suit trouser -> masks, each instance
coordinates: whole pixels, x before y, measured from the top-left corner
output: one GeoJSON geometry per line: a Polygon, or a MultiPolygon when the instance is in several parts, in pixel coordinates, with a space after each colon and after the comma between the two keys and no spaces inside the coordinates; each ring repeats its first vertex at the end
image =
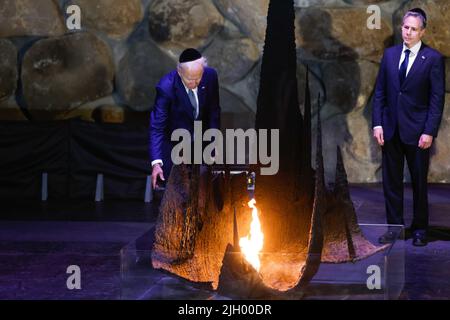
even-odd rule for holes
{"type": "Polygon", "coordinates": [[[410,145],[404,144],[401,140],[397,129],[392,139],[386,141],[382,149],[382,159],[383,185],[385,200],[387,219],[387,224],[399,224],[404,225],[403,210],[403,184],[404,160],[406,159],[410,173],[413,191],[413,220],[411,226],[412,231],[419,230],[426,230],[428,227],[428,206],[427,179],[430,153],[429,148],[424,150],[415,145],[410,145]]]}

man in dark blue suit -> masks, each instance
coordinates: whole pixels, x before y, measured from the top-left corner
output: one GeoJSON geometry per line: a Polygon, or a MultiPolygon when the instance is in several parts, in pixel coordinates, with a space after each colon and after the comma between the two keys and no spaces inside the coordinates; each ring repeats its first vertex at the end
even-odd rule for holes
{"type": "Polygon", "coordinates": [[[156,86],[156,100],[150,117],[149,136],[149,150],[152,169],[152,186],[156,188],[158,179],[163,181],[169,176],[172,165],[171,156],[171,151],[174,144],[171,140],[171,133],[177,129],[187,129],[193,138],[194,130],[194,121],[202,121],[202,130],[213,129],[218,129],[220,125],[219,87],[217,74],[214,69],[207,67],[205,58],[195,49],[190,48],[183,51],[179,58],[179,63],[177,69],[172,71],[163,77],[156,86]]]}
{"type": "MultiPolygon", "coordinates": [[[[405,157],[409,168],[413,190],[413,219],[411,227],[413,235],[413,246],[424,246],[427,242],[426,233],[428,226],[428,210],[427,179],[430,154],[429,149],[437,135],[443,111],[445,92],[445,75],[444,58],[440,53],[424,44],[421,40],[425,32],[427,19],[425,13],[422,9],[416,8],[407,12],[403,17],[402,30],[403,44],[386,49],[381,64],[374,93],[372,118],[373,126],[373,135],[382,149],[383,186],[385,198],[387,220],[388,224],[404,225],[403,212],[403,170],[405,157]]],[[[379,238],[380,243],[392,242],[396,236],[391,230],[379,238]]]]}

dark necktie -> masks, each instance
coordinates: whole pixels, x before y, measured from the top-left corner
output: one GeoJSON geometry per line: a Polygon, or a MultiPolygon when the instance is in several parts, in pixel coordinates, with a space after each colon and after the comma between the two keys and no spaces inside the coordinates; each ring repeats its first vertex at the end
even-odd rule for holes
{"type": "Polygon", "coordinates": [[[193,108],[193,114],[195,120],[197,116],[197,102],[193,90],[189,89],[188,93],[189,99],[193,108]]]}
{"type": "Polygon", "coordinates": [[[405,53],[405,57],[400,67],[399,71],[399,75],[400,85],[402,85],[406,77],[407,69],[409,61],[409,55],[411,51],[408,49],[403,53],[405,53]]]}

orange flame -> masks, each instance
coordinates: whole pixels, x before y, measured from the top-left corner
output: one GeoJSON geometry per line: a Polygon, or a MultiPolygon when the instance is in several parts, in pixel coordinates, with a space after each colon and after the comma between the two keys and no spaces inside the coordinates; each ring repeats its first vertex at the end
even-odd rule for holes
{"type": "Polygon", "coordinates": [[[242,252],[249,263],[258,271],[260,270],[260,263],[259,254],[263,247],[264,234],[262,233],[260,219],[259,221],[258,212],[255,205],[257,200],[253,199],[248,202],[249,207],[252,208],[252,221],[250,227],[250,231],[248,236],[240,238],[239,244],[242,252]]]}

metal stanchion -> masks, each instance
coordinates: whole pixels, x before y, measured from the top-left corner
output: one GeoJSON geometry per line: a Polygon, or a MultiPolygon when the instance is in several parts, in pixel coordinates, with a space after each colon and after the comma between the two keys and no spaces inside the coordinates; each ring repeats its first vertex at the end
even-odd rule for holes
{"type": "Polygon", "coordinates": [[[145,203],[149,203],[152,202],[153,198],[153,190],[152,185],[151,176],[147,176],[146,183],[145,193],[144,200],[145,203]]]}
{"type": "Polygon", "coordinates": [[[104,200],[104,187],[103,178],[103,174],[97,174],[96,189],[95,196],[95,200],[96,202],[100,202],[104,200]]]}
{"type": "Polygon", "coordinates": [[[46,202],[48,198],[48,173],[44,172],[42,173],[41,188],[41,201],[46,202]]]}

